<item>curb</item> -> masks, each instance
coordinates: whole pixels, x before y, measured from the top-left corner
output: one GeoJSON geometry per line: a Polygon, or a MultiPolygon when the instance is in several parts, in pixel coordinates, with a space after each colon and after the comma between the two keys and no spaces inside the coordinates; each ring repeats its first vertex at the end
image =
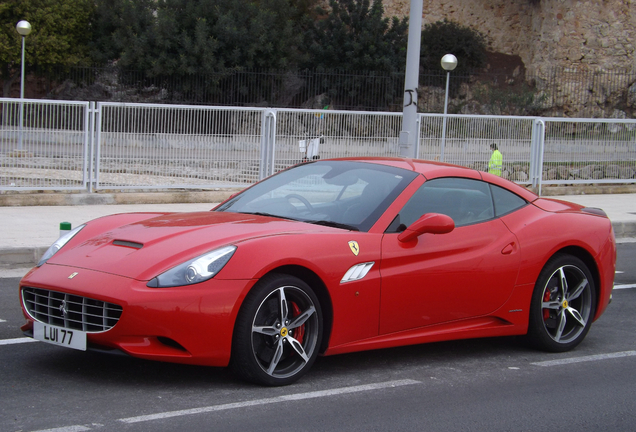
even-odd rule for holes
{"type": "MultiPolygon", "coordinates": [[[[149,204],[201,203],[217,203],[223,201],[244,188],[195,191],[176,190],[167,192],[163,191],[151,192],[82,193],[20,192],[0,193],[0,206],[8,207],[33,206],[69,206],[102,205],[149,204]]],[[[0,269],[10,269],[32,267],[36,264],[50,245],[29,247],[0,248],[0,269]]],[[[588,185],[584,186],[543,187],[542,196],[549,197],[557,197],[563,195],[609,194],[636,193],[636,185],[588,185]]],[[[636,222],[617,221],[612,223],[616,239],[636,239],[636,222]]]]}
{"type": "Polygon", "coordinates": [[[88,193],[10,193],[0,194],[0,207],[36,206],[67,206],[90,205],[112,205],[135,204],[162,204],[185,203],[215,203],[222,202],[233,194],[239,191],[243,188],[233,188],[213,191],[188,191],[154,192],[88,193]]]}
{"type": "Polygon", "coordinates": [[[617,239],[636,238],[636,222],[612,222],[612,226],[614,230],[616,240],[617,239]]]}
{"type": "MultiPolygon", "coordinates": [[[[592,195],[615,194],[631,194],[636,193],[636,184],[614,184],[602,185],[593,184],[589,185],[549,186],[543,186],[541,192],[541,197],[546,197],[568,195],[592,195]]],[[[537,193],[533,188],[529,188],[537,193]]]]}
{"type": "MultiPolygon", "coordinates": [[[[49,246],[9,248],[0,248],[0,269],[30,268],[36,265],[42,255],[45,253],[49,246]]],[[[615,236],[617,240],[628,239],[636,239],[636,222],[611,222],[615,232],[615,236]]]]}
{"type": "Polygon", "coordinates": [[[0,248],[0,269],[30,268],[36,265],[48,248],[48,246],[44,246],[42,247],[28,247],[6,248],[0,248]]]}
{"type": "MultiPolygon", "coordinates": [[[[44,191],[10,192],[0,192],[0,207],[37,206],[66,206],[89,205],[152,204],[195,203],[218,203],[223,201],[233,194],[251,186],[247,184],[245,187],[227,188],[211,190],[189,191],[181,190],[167,191],[123,192],[103,193],[69,192],[65,193],[44,191]]],[[[593,185],[543,186],[541,196],[552,197],[567,195],[613,194],[636,193],[636,184],[622,185],[593,185]]]]}

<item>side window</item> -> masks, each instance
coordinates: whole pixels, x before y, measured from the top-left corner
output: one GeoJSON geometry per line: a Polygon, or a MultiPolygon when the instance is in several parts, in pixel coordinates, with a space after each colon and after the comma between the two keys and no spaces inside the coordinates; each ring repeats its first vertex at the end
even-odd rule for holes
{"type": "Polygon", "coordinates": [[[405,205],[386,232],[401,232],[425,213],[440,213],[450,216],[454,221],[457,227],[468,225],[494,218],[493,201],[488,183],[477,180],[458,178],[441,178],[427,181],[419,188],[405,205]]]}
{"type": "Polygon", "coordinates": [[[496,216],[499,217],[518,209],[526,205],[527,201],[515,194],[503,188],[491,184],[491,189],[494,202],[496,216]]]}

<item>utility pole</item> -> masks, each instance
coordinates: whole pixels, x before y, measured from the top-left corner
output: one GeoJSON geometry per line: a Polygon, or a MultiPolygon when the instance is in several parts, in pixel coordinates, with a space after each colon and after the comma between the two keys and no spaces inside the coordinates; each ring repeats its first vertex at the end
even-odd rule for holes
{"type": "Polygon", "coordinates": [[[410,7],[406,70],[405,73],[405,84],[403,108],[403,119],[402,130],[399,137],[399,146],[400,156],[412,158],[417,157],[418,153],[419,138],[418,135],[419,130],[418,126],[417,103],[418,97],[417,93],[419,76],[421,33],[423,5],[423,0],[411,0],[410,7]]]}

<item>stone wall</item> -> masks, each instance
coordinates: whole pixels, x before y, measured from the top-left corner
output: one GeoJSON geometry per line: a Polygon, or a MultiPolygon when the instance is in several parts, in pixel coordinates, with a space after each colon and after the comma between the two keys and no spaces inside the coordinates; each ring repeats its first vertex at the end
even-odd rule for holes
{"type": "MultiPolygon", "coordinates": [[[[636,8],[636,0],[464,0],[423,0],[423,25],[445,19],[451,20],[478,30],[488,37],[491,51],[488,68],[490,72],[507,74],[506,65],[521,61],[518,69],[526,73],[526,81],[535,86],[541,101],[541,108],[544,115],[575,117],[604,117],[627,118],[636,117],[636,13],[629,10],[636,8]]],[[[410,0],[383,0],[386,16],[408,16],[410,8],[410,0]]]]}
{"type": "MultiPolygon", "coordinates": [[[[636,13],[629,11],[636,7],[635,0],[541,0],[535,3],[528,0],[423,0],[423,24],[435,22],[445,18],[476,29],[489,37],[493,51],[520,56],[527,70],[532,74],[546,71],[554,66],[577,69],[633,70],[636,66],[636,13]]],[[[410,0],[383,0],[386,16],[408,16],[410,7],[410,0]]]]}

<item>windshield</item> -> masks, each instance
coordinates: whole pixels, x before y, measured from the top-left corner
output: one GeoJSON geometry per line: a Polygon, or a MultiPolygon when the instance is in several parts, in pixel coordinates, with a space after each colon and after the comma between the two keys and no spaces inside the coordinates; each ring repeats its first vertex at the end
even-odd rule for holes
{"type": "Polygon", "coordinates": [[[267,215],[353,230],[368,231],[390,204],[416,176],[414,172],[398,168],[370,163],[345,161],[319,161],[299,165],[268,178],[241,193],[216,209],[218,211],[267,215]]]}

